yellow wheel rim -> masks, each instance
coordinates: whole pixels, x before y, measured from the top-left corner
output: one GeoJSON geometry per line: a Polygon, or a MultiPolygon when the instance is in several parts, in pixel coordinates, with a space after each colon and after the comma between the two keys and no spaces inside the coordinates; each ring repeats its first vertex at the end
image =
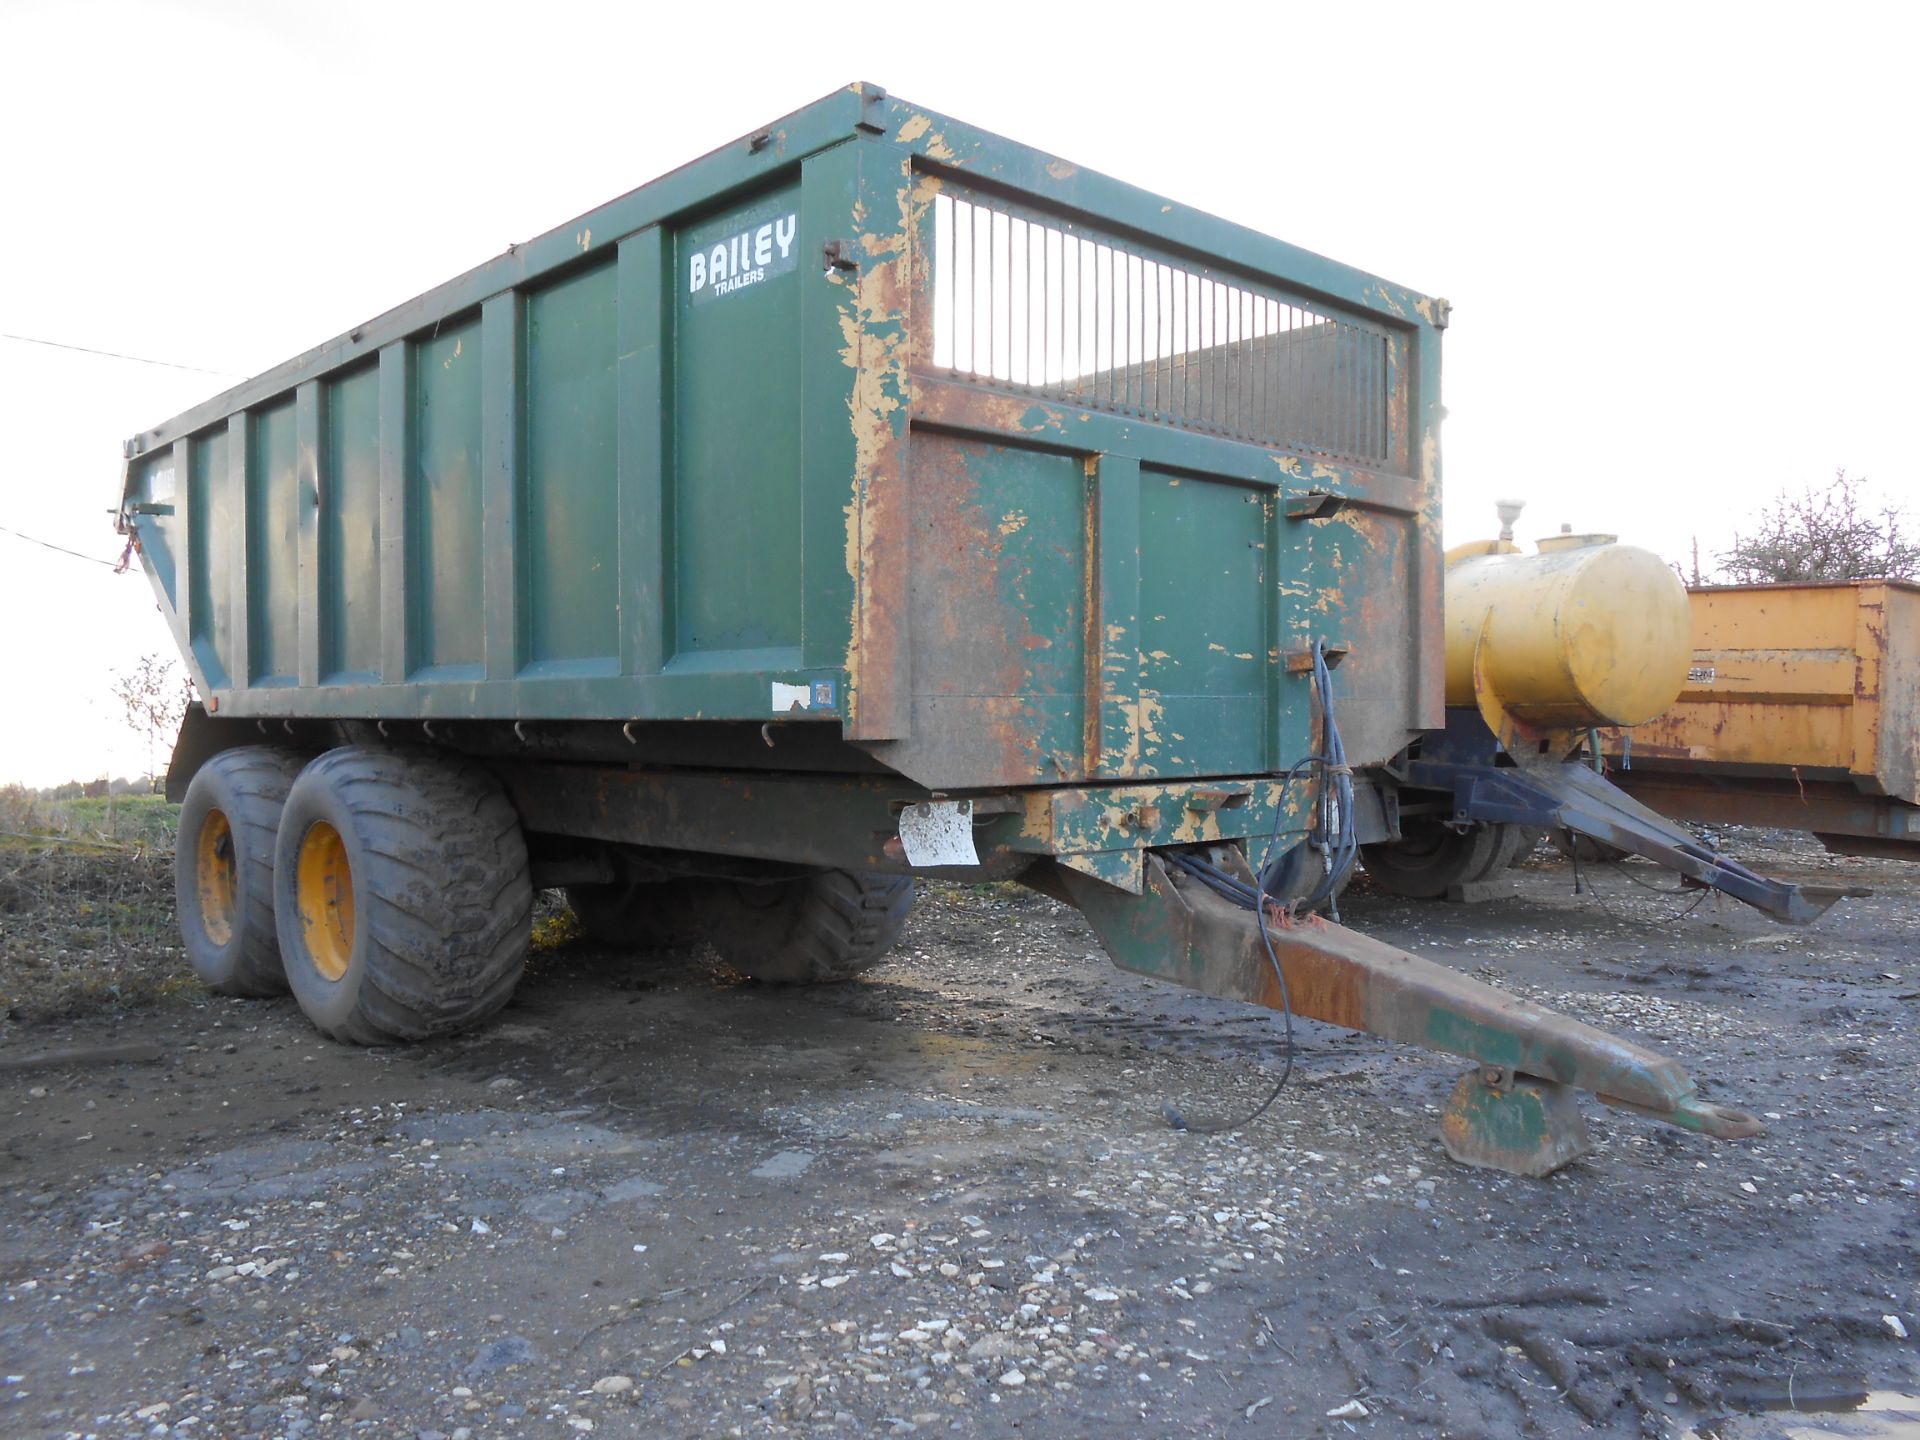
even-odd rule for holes
{"type": "Polygon", "coordinates": [[[337,982],[345,975],[353,949],[354,901],[351,870],[344,842],[336,828],[323,821],[316,821],[301,840],[296,869],[297,904],[305,947],[317,970],[327,980],[337,982]]]}
{"type": "Polygon", "coordinates": [[[214,946],[223,947],[231,942],[238,905],[238,867],[231,825],[222,811],[210,810],[199,833],[195,854],[195,875],[201,926],[214,946]]]}

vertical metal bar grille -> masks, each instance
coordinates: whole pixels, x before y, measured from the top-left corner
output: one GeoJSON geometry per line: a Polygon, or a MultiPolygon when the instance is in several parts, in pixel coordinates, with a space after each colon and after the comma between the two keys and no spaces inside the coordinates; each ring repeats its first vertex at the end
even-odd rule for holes
{"type": "Polygon", "coordinates": [[[947,192],[932,201],[932,332],[921,336],[920,365],[970,381],[1373,466],[1393,463],[1390,386],[1397,383],[1390,330],[1359,317],[1317,309],[1296,297],[1226,279],[1094,236],[1069,222],[1041,218],[947,192]]]}

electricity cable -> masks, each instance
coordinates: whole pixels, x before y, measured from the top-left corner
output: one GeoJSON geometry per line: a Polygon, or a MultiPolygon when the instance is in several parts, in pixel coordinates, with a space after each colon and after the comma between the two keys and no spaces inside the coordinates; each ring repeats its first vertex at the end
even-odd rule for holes
{"type": "Polygon", "coordinates": [[[104,560],[38,538],[13,529],[4,525],[0,525],[0,531],[27,542],[55,552],[92,563],[104,566],[119,573],[124,567],[116,566],[114,562],[104,560]]]}
{"type": "Polygon", "coordinates": [[[160,360],[9,332],[0,332],[0,338],[21,343],[37,345],[157,367],[173,369],[231,379],[246,378],[238,374],[175,362],[160,360]]]}
{"type": "Polygon", "coordinates": [[[1278,1099],[1295,1069],[1296,1045],[1290,995],[1284,971],[1273,944],[1267,916],[1272,909],[1275,921],[1288,922],[1300,910],[1332,899],[1359,853],[1352,820],[1352,774],[1335,719],[1330,671],[1322,642],[1315,642],[1312,678],[1324,721],[1325,751],[1297,762],[1281,777],[1281,794],[1305,769],[1320,768],[1319,827],[1331,823],[1333,834],[1321,840],[1329,848],[1329,864],[1324,878],[1306,898],[1282,907],[1268,892],[1277,874],[1280,822],[1285,807],[1276,802],[1273,830],[1253,886],[1193,854],[1175,851],[1165,856],[1173,866],[1231,902],[1252,911],[1277,986],[1283,1020],[1284,1058],[1282,1073],[1264,1100],[1247,1114],[1230,1121],[1207,1124],[1193,1123],[1169,1103],[1162,1110],[1172,1128],[1197,1134],[1216,1135],[1238,1130],[1262,1116],[1278,1099]],[[1329,781],[1333,791],[1333,804],[1328,806],[1329,781]]]}

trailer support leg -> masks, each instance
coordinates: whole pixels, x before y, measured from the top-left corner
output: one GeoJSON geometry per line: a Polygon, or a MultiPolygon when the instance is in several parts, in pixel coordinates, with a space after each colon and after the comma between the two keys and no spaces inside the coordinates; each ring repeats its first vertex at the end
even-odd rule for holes
{"type": "Polygon", "coordinates": [[[1519,1076],[1504,1067],[1484,1065],[1460,1078],[1442,1115],[1440,1135],[1444,1149],[1458,1163],[1533,1177],[1541,1177],[1589,1153],[1593,1147],[1574,1091],[1564,1085],[1528,1076],[1519,1076]]]}
{"type": "MultiPolygon", "coordinates": [[[[1585,1131],[1567,1089],[1586,1089],[1609,1104],[1721,1139],[1761,1134],[1760,1122],[1744,1112],[1704,1102],[1678,1062],[1317,917],[1268,926],[1272,958],[1252,914],[1170,867],[1151,851],[1145,857],[1143,894],[1132,895],[1068,867],[1058,865],[1029,875],[1026,882],[1080,908],[1117,966],[1224,998],[1283,1008],[1275,959],[1285,977],[1287,1000],[1294,1014],[1474,1059],[1482,1068],[1456,1091],[1447,1113],[1448,1148],[1458,1159],[1520,1174],[1544,1174],[1586,1151],[1585,1131]]],[[[1238,851],[1221,850],[1215,859],[1245,865],[1238,851]]]]}

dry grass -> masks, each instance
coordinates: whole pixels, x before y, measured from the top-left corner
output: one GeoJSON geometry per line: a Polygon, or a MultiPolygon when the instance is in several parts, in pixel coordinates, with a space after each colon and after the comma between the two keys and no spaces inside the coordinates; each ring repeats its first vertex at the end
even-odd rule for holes
{"type": "Polygon", "coordinates": [[[9,1019],[32,1023],[198,995],[199,986],[180,951],[173,917],[172,836],[178,810],[159,797],[119,797],[113,800],[48,802],[0,791],[0,1009],[9,1019]]]}

